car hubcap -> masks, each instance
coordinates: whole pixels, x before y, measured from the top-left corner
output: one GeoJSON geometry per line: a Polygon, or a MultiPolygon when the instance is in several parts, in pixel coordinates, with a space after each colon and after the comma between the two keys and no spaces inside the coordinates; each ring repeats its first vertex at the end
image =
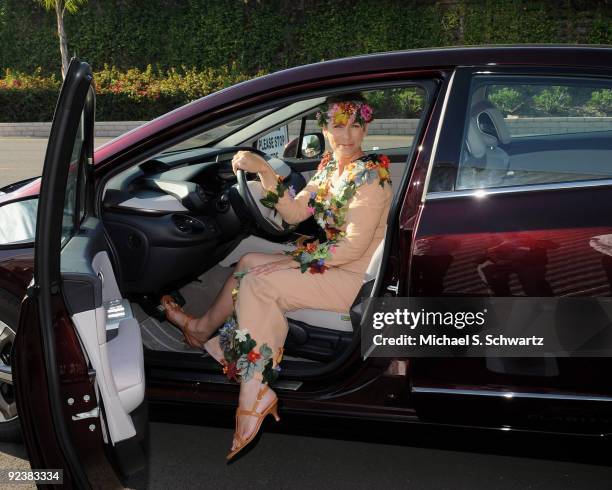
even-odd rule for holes
{"type": "Polygon", "coordinates": [[[17,418],[17,412],[13,384],[11,366],[11,352],[15,337],[15,332],[5,322],[0,321],[0,423],[9,421],[17,418]]]}

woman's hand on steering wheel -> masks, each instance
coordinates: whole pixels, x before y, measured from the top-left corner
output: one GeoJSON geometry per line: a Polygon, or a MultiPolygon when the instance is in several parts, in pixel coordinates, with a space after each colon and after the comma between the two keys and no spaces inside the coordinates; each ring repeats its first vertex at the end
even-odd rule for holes
{"type": "Polygon", "coordinates": [[[235,175],[238,169],[253,173],[263,172],[269,169],[267,162],[261,156],[249,151],[238,151],[232,159],[232,169],[235,175]]]}
{"type": "MultiPolygon", "coordinates": [[[[247,172],[258,173],[263,190],[275,189],[278,182],[278,177],[276,173],[269,164],[265,158],[266,154],[259,150],[242,147],[236,147],[236,153],[232,159],[232,169],[237,179],[237,187],[238,193],[251,216],[254,220],[259,228],[269,235],[281,237],[287,236],[295,229],[296,225],[291,225],[284,223],[280,225],[271,221],[267,215],[269,210],[265,207],[266,217],[262,213],[262,207],[255,199],[248,184],[246,174],[247,172]]],[[[291,169],[287,166],[284,173],[291,174],[291,169]],[[289,172],[285,172],[288,168],[289,172]]]]}

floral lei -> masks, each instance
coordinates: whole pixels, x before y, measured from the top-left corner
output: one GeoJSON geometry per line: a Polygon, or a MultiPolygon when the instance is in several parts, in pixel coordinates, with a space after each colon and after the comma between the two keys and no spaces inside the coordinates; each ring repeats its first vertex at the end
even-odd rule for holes
{"type": "MultiPolygon", "coordinates": [[[[348,202],[355,194],[359,186],[377,179],[382,188],[385,183],[391,184],[388,168],[390,162],[388,156],[372,154],[365,155],[350,163],[344,170],[344,176],[341,180],[337,189],[328,200],[330,185],[329,178],[336,169],[337,163],[328,151],[323,157],[318,168],[318,172],[312,180],[319,183],[317,191],[313,191],[308,202],[308,209],[325,233],[327,241],[320,243],[318,239],[305,244],[306,236],[295,241],[296,249],[282,253],[292,256],[299,264],[301,272],[322,273],[330,267],[324,263],[331,258],[338,241],[347,234],[342,228],[345,224],[348,202]]],[[[260,200],[264,206],[272,208],[284,194],[284,188],[280,177],[275,192],[269,190],[264,198],[260,200]]],[[[295,197],[295,192],[290,188],[290,198],[295,197]]]]}
{"type": "Polygon", "coordinates": [[[235,311],[235,306],[241,278],[245,275],[248,271],[238,271],[233,274],[238,281],[238,285],[232,290],[232,298],[234,305],[234,312],[226,320],[219,332],[220,345],[224,353],[223,372],[230,380],[239,381],[249,381],[256,372],[261,372],[264,383],[272,384],[277,378],[280,371],[279,364],[282,358],[283,349],[281,346],[274,360],[271,348],[265,343],[261,345],[258,352],[255,349],[257,343],[250,335],[247,329],[239,329],[235,311]],[[276,365],[273,364],[276,359],[276,365]]]}
{"type": "Polygon", "coordinates": [[[342,102],[334,103],[330,105],[326,104],[322,104],[315,116],[320,127],[326,127],[331,119],[332,124],[344,125],[355,122],[363,126],[373,120],[373,111],[370,105],[366,103],[356,101],[352,102],[342,102]]]}

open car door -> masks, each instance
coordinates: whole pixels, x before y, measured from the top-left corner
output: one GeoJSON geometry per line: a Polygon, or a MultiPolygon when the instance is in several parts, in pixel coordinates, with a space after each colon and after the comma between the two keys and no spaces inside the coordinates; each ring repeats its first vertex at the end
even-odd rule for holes
{"type": "MultiPolygon", "coordinates": [[[[33,469],[63,469],[63,486],[117,488],[124,477],[143,474],[146,466],[148,422],[146,405],[143,351],[138,322],[132,317],[129,304],[122,296],[116,281],[110,251],[101,220],[94,215],[92,179],[95,96],[92,73],[88,64],[72,58],[56,107],[44,163],[36,228],[34,277],[23,300],[14,348],[13,376],[25,445],[33,469]]],[[[47,478],[42,484],[53,484],[55,480],[47,478]]]]}

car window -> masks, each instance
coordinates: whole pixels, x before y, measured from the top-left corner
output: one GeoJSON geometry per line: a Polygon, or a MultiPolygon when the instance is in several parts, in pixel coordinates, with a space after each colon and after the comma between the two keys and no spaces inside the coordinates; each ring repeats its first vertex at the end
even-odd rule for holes
{"type": "Polygon", "coordinates": [[[5,245],[34,242],[36,227],[36,223],[38,204],[38,198],[31,198],[25,200],[9,202],[0,206],[0,223],[3,223],[0,227],[0,246],[5,245]]]}
{"type": "MultiPolygon", "coordinates": [[[[169,148],[163,153],[168,153],[203,146],[225,147],[242,145],[255,146],[270,154],[281,155],[280,147],[289,143],[299,137],[302,119],[306,118],[305,134],[322,132],[316,122],[315,115],[318,107],[326,97],[316,97],[286,105],[241,116],[214,127],[169,148]]],[[[373,108],[375,119],[370,125],[368,135],[364,141],[363,147],[365,151],[399,148],[410,149],[426,100],[426,90],[420,86],[408,86],[379,90],[362,91],[373,108]]]]}
{"type": "MultiPolygon", "coordinates": [[[[363,147],[364,151],[411,147],[426,100],[426,93],[422,87],[410,86],[411,87],[364,91],[362,93],[374,110],[374,118],[368,129],[368,135],[364,138],[363,147]]],[[[315,119],[316,109],[307,116],[305,133],[312,133],[320,131],[315,119]]],[[[289,140],[299,135],[301,118],[292,122],[289,126],[289,140]]]]}
{"type": "MultiPolygon", "coordinates": [[[[587,78],[505,77],[477,76],[472,80],[469,103],[463,129],[462,146],[454,186],[455,190],[473,189],[555,183],[612,178],[612,85],[610,81],[587,78]]],[[[452,178],[446,187],[438,185],[434,190],[452,190],[452,178]]]]}
{"type": "Polygon", "coordinates": [[[84,119],[82,115],[78,128],[70,159],[65,196],[62,223],[61,247],[74,235],[78,221],[75,215],[77,207],[79,174],[82,166],[86,163],[84,160],[84,119]]]}
{"type": "Polygon", "coordinates": [[[207,145],[213,142],[222,140],[232,134],[239,131],[253,122],[259,120],[274,109],[267,109],[261,111],[236,118],[225,123],[214,127],[200,133],[168,149],[163,153],[168,153],[179,150],[184,150],[207,145]]]}
{"type": "Polygon", "coordinates": [[[412,86],[403,88],[397,88],[364,92],[366,97],[373,108],[375,117],[368,130],[368,134],[364,140],[364,151],[411,147],[426,100],[425,90],[421,87],[412,86]]]}

